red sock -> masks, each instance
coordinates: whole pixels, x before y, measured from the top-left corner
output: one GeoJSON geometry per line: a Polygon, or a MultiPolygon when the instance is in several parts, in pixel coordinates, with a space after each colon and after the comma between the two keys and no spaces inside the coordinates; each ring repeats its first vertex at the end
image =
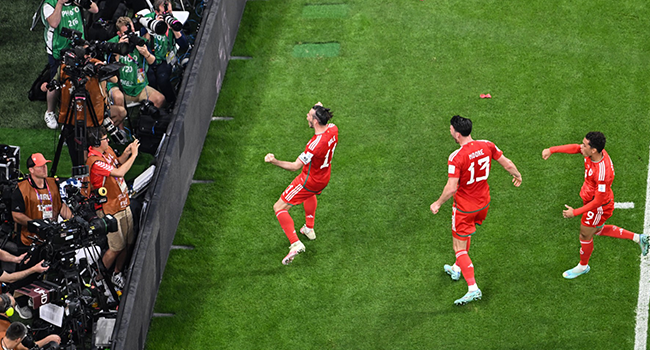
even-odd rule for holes
{"type": "Polygon", "coordinates": [[[632,232],[616,226],[614,225],[605,225],[601,231],[596,234],[602,236],[607,236],[611,237],[618,238],[633,240],[634,236],[634,233],[632,232]]]}
{"type": "Polygon", "coordinates": [[[475,284],[474,271],[474,267],[470,258],[466,250],[463,250],[456,253],[456,265],[460,267],[462,274],[466,281],[469,286],[475,284]]]}
{"type": "Polygon", "coordinates": [[[310,229],[314,228],[315,213],[317,205],[317,200],[316,195],[313,195],[313,196],[304,201],[303,204],[305,215],[306,227],[310,229]]]}
{"type": "Polygon", "coordinates": [[[589,260],[594,248],[593,242],[593,238],[592,240],[586,242],[581,240],[580,243],[581,243],[580,258],[580,264],[583,265],[588,265],[589,260]]]}
{"type": "Polygon", "coordinates": [[[277,212],[276,211],[276,216],[285,234],[289,240],[291,244],[299,240],[296,233],[293,220],[286,209],[283,209],[277,212]]]}

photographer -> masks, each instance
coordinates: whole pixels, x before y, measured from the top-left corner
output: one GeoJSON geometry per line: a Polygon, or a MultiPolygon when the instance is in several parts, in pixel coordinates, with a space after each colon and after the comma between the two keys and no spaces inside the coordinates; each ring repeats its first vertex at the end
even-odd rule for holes
{"type": "Polygon", "coordinates": [[[117,36],[108,41],[113,42],[128,43],[135,49],[130,53],[126,55],[115,55],[116,60],[126,65],[121,68],[119,78],[124,92],[122,92],[116,83],[108,83],[107,87],[113,104],[111,108],[111,116],[117,126],[123,128],[121,121],[126,115],[126,103],[136,102],[140,102],[144,100],[150,100],[156,107],[160,108],[165,103],[165,97],[158,91],[148,85],[148,81],[146,73],[149,65],[155,62],[155,56],[149,52],[146,46],[146,42],[134,32],[133,24],[131,19],[127,17],[121,17],[116,21],[117,36]]]}
{"type": "Polygon", "coordinates": [[[85,159],[80,159],[79,147],[81,147],[80,140],[75,139],[75,123],[82,120],[87,128],[97,128],[103,124],[107,99],[105,89],[100,82],[96,67],[105,63],[92,57],[85,52],[85,47],[76,47],[65,54],[63,64],[61,64],[59,72],[55,78],[61,85],[61,102],[58,122],[64,125],[60,136],[65,139],[73,166],[78,166],[84,164],[85,159]],[[83,94],[84,89],[87,93],[87,100],[76,99],[71,103],[76,92],[83,94]],[[93,112],[96,117],[97,125],[91,116],[91,110],[86,106],[92,106],[93,112]],[[75,106],[71,111],[70,105],[75,106]],[[76,117],[71,116],[76,112],[76,117]]]}
{"type": "Polygon", "coordinates": [[[52,334],[34,343],[28,335],[28,331],[26,326],[20,322],[11,323],[5,330],[0,329],[0,344],[3,350],[10,350],[14,349],[21,350],[32,349],[37,345],[40,349],[53,342],[57,345],[60,344],[61,340],[59,336],[52,334]]]}
{"type": "MultiPolygon", "coordinates": [[[[48,57],[48,62],[50,69],[50,80],[55,76],[61,61],[61,51],[70,47],[73,42],[69,39],[61,36],[61,31],[64,27],[76,30],[83,34],[84,28],[80,6],[92,13],[97,13],[99,10],[96,4],[89,0],[44,0],[41,10],[41,16],[45,29],[44,35],[48,57]]],[[[58,91],[47,91],[47,110],[44,117],[45,121],[49,129],[56,129],[57,125],[56,121],[55,110],[58,95],[58,91]]]]}
{"type": "Polygon", "coordinates": [[[167,23],[167,29],[165,33],[161,35],[149,30],[144,36],[150,43],[150,47],[153,46],[153,53],[155,57],[155,62],[149,66],[147,73],[149,84],[160,91],[164,95],[166,100],[170,105],[175,102],[176,96],[174,89],[171,82],[172,67],[177,60],[177,53],[176,42],[183,49],[187,48],[189,44],[181,29],[183,24],[175,19],[172,14],[172,6],[170,0],[155,0],[153,4],[155,12],[149,13],[143,17],[158,20],[167,23]]]}
{"type": "Polygon", "coordinates": [[[44,219],[51,220],[56,222],[60,214],[64,219],[71,219],[72,213],[65,203],[62,202],[58,186],[54,178],[47,176],[47,163],[51,161],[45,159],[41,153],[34,153],[26,160],[26,165],[29,171],[29,176],[24,180],[19,183],[12,197],[12,216],[17,225],[16,232],[20,232],[20,239],[25,248],[31,245],[33,239],[28,236],[36,235],[27,231],[27,225],[28,221],[39,219],[44,219]]]}
{"type": "Polygon", "coordinates": [[[114,270],[111,280],[118,288],[123,289],[125,284],[122,272],[135,237],[134,226],[127,186],[124,177],[133,164],[138,154],[139,143],[137,139],[132,143],[128,145],[120,157],[116,155],[109,145],[109,139],[103,126],[98,131],[89,134],[89,150],[87,164],[90,170],[90,181],[92,189],[97,189],[104,186],[107,191],[106,196],[107,200],[96,213],[101,217],[107,214],[113,215],[118,221],[118,232],[110,232],[107,236],[109,248],[101,259],[107,270],[115,263],[114,270]]]}

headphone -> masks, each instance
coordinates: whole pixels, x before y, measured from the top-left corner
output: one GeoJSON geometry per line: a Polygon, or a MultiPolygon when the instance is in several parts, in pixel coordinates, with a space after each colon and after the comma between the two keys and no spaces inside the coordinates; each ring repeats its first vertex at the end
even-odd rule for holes
{"type": "Polygon", "coordinates": [[[101,133],[97,130],[90,130],[88,136],[88,141],[91,147],[96,147],[96,148],[101,146],[101,133]]]}
{"type": "Polygon", "coordinates": [[[1,302],[0,307],[0,313],[4,313],[5,314],[9,317],[13,316],[14,312],[14,308],[12,306],[11,298],[6,294],[0,294],[0,298],[1,302]]]}

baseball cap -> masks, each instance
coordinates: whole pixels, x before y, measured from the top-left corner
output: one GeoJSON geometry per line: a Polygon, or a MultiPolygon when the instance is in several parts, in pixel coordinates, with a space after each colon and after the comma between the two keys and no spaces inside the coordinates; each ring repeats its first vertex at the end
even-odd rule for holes
{"type": "Polygon", "coordinates": [[[37,153],[33,154],[27,159],[26,164],[27,168],[30,168],[36,166],[41,166],[49,162],[51,162],[50,160],[46,160],[44,156],[40,153],[37,153]]]}

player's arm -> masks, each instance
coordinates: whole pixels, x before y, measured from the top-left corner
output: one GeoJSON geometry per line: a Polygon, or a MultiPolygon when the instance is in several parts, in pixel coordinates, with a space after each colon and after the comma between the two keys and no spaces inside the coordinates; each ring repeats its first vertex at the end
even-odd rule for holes
{"type": "Polygon", "coordinates": [[[562,153],[573,154],[580,153],[580,145],[578,144],[568,144],[566,145],[555,146],[548,148],[544,149],[542,152],[542,158],[545,160],[549,158],[551,154],[556,153],[562,153]]]}
{"type": "Polygon", "coordinates": [[[581,215],[589,211],[592,211],[596,209],[600,206],[607,204],[608,201],[611,200],[606,194],[607,189],[608,185],[604,184],[598,184],[599,188],[596,192],[594,198],[589,202],[583,206],[575,209],[567,205],[564,206],[568,209],[563,211],[563,216],[566,218],[570,218],[581,215]],[[599,191],[602,187],[603,191],[599,191]]]}
{"type": "Polygon", "coordinates": [[[503,155],[496,161],[505,169],[505,170],[509,172],[512,177],[513,175],[513,179],[512,181],[515,186],[518,187],[520,186],[522,181],[522,177],[520,173],[514,163],[509,159],[503,155]]]}
{"type": "Polygon", "coordinates": [[[458,187],[459,179],[458,177],[449,177],[447,183],[443,189],[443,191],[439,198],[435,202],[431,204],[430,208],[433,214],[437,214],[440,207],[452,197],[456,192],[458,187]]]}
{"type": "Polygon", "coordinates": [[[300,157],[298,158],[293,162],[277,160],[274,155],[275,154],[269,153],[265,156],[265,162],[270,163],[288,171],[296,171],[302,168],[303,164],[303,163],[300,159],[300,157]]]}

